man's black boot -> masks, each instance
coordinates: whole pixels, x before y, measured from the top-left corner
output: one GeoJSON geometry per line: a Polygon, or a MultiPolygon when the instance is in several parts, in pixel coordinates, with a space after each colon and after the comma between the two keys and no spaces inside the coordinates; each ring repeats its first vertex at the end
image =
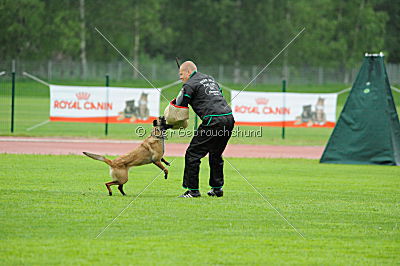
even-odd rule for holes
{"type": "Polygon", "coordinates": [[[178,197],[183,198],[187,198],[200,197],[201,195],[199,191],[200,190],[187,190],[185,193],[178,197]]]}
{"type": "Polygon", "coordinates": [[[223,189],[221,188],[212,188],[211,190],[206,193],[210,196],[222,197],[223,195],[223,189]]]}

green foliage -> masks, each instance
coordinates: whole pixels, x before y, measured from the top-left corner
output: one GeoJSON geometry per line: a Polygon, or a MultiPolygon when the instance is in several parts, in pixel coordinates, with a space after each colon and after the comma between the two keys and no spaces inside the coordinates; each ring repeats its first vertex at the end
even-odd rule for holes
{"type": "Polygon", "coordinates": [[[125,185],[126,197],[121,196],[114,186],[115,196],[108,197],[104,183],[110,180],[106,164],[82,156],[11,155],[0,154],[0,180],[3,185],[0,206],[2,211],[0,233],[1,265],[34,265],[79,264],[174,265],[185,263],[200,265],[273,265],[278,264],[361,265],[389,265],[398,263],[400,242],[398,197],[400,172],[398,167],[342,165],[319,164],[316,160],[227,158],[225,165],[226,184],[224,198],[209,198],[204,194],[208,189],[208,164],[203,160],[200,173],[200,187],[203,197],[194,199],[183,199],[175,198],[184,191],[180,188],[183,169],[183,158],[166,158],[172,161],[169,180],[162,179],[162,174],[136,199],[139,194],[160,172],[155,166],[149,165],[133,168],[130,173],[130,181],[125,185]],[[296,229],[304,235],[305,239],[299,236],[259,194],[231,167],[230,163],[235,166],[296,229]],[[99,237],[95,238],[125,207],[126,209],[99,237]]]}
{"type": "Polygon", "coordinates": [[[388,55],[388,61],[391,62],[396,63],[400,62],[400,46],[398,45],[400,42],[400,2],[396,1],[386,0],[381,1],[377,1],[378,5],[378,9],[387,14],[389,18],[386,22],[385,27],[385,34],[384,38],[385,44],[385,51],[388,55]]]}
{"type": "Polygon", "coordinates": [[[12,58],[31,58],[35,59],[41,57],[41,37],[43,33],[40,29],[42,29],[44,25],[43,18],[45,14],[45,7],[43,1],[39,0],[21,0],[17,1],[13,0],[1,0],[0,5],[0,56],[2,60],[12,58]]]}
{"type": "Polygon", "coordinates": [[[79,50],[78,48],[80,43],[79,32],[79,26],[78,15],[77,10],[71,10],[73,11],[66,9],[55,14],[53,23],[49,25],[49,30],[56,36],[63,36],[63,38],[52,39],[52,45],[59,54],[64,55],[68,55],[76,59],[79,55],[79,50]]]}
{"type": "MultiPolygon", "coordinates": [[[[146,56],[152,57],[192,59],[202,65],[224,64],[263,65],[277,53],[305,26],[306,30],[287,50],[288,65],[311,65],[353,67],[365,51],[376,52],[383,51],[388,53],[389,62],[399,63],[398,51],[400,6],[398,1],[381,0],[369,1],[365,0],[349,1],[321,0],[316,1],[298,0],[269,0],[259,1],[227,0],[215,1],[151,0],[147,1],[127,0],[114,1],[100,0],[96,1],[85,1],[86,43],[88,60],[107,61],[117,61],[117,54],[93,28],[98,28],[128,57],[138,60],[135,50],[146,56]]],[[[79,1],[23,0],[2,0],[0,4],[0,44],[1,59],[38,59],[79,60],[80,52],[80,32],[79,1]]],[[[283,61],[279,57],[275,64],[280,65],[283,61]]]]}

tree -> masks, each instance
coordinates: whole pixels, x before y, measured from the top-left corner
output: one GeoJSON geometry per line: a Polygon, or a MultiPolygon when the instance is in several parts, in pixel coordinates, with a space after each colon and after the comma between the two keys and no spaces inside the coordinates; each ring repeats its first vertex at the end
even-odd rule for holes
{"type": "Polygon", "coordinates": [[[80,0],[80,49],[81,53],[80,55],[82,67],[82,76],[85,77],[87,76],[87,67],[86,48],[86,31],[85,12],[85,0],[80,0]]]}
{"type": "Polygon", "coordinates": [[[23,0],[19,1],[9,0],[4,0],[0,2],[0,24],[2,25],[0,28],[0,54],[3,59],[21,59],[25,58],[34,59],[41,57],[41,31],[44,23],[43,19],[45,15],[43,2],[39,0],[23,0]]]}
{"type": "Polygon", "coordinates": [[[389,62],[400,63],[400,33],[400,5],[396,1],[384,0],[362,0],[346,1],[324,0],[313,1],[303,0],[211,0],[195,1],[173,0],[121,0],[117,2],[102,0],[91,1],[49,0],[1,0],[0,5],[0,43],[0,52],[3,58],[39,59],[80,60],[84,74],[87,68],[87,61],[116,61],[122,60],[113,49],[93,28],[97,27],[126,56],[133,59],[135,66],[139,68],[139,58],[166,58],[170,60],[177,56],[183,59],[191,59],[202,65],[256,65],[263,66],[271,60],[304,26],[307,30],[274,61],[273,66],[283,66],[287,70],[291,65],[340,67],[346,69],[358,64],[363,53],[367,51],[387,51],[389,62]]]}
{"type": "Polygon", "coordinates": [[[400,63],[400,44],[399,46],[400,40],[400,1],[382,0],[377,2],[377,9],[381,12],[387,13],[388,17],[385,27],[385,46],[384,44],[386,54],[385,55],[388,61],[392,63],[400,63]]]}

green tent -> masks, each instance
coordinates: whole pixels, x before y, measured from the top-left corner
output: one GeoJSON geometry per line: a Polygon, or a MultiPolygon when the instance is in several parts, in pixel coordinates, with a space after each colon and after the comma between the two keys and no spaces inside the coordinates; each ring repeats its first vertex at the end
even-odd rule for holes
{"type": "Polygon", "coordinates": [[[320,160],[321,163],[360,164],[400,165],[400,125],[389,82],[384,63],[383,54],[366,54],[361,68],[355,81],[336,125],[320,160]]]}

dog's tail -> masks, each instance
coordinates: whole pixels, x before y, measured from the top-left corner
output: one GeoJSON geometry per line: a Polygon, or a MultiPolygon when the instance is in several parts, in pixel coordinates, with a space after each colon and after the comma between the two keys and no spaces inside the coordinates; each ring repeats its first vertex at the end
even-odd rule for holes
{"type": "Polygon", "coordinates": [[[85,152],[83,152],[83,154],[95,160],[97,160],[102,161],[111,166],[112,165],[112,161],[108,159],[103,156],[91,153],[85,152]]]}

